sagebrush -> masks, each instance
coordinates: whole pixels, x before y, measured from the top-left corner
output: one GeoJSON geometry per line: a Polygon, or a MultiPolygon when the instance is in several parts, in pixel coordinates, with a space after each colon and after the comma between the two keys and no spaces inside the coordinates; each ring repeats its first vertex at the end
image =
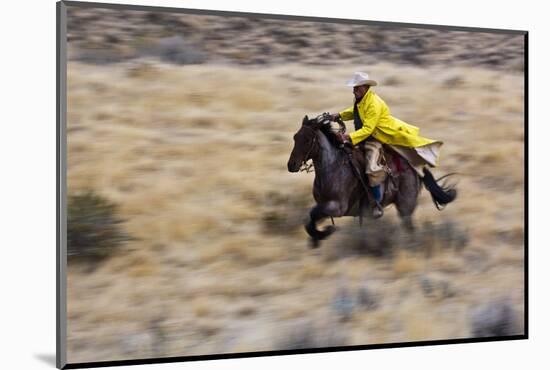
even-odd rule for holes
{"type": "Polygon", "coordinates": [[[117,215],[118,210],[118,206],[104,197],[92,191],[85,192],[68,196],[67,248],[67,254],[69,258],[83,260],[100,260],[112,254],[114,250],[122,244],[132,239],[122,227],[124,220],[117,215]]]}

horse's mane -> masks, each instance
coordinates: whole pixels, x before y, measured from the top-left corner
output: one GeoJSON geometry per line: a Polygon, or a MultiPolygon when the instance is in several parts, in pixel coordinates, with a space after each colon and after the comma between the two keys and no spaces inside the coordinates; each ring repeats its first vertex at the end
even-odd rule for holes
{"type": "Polygon", "coordinates": [[[337,136],[333,131],[330,124],[319,124],[319,122],[315,119],[313,119],[309,121],[309,125],[311,128],[315,128],[322,132],[329,141],[333,147],[338,147],[340,146],[340,142],[338,141],[337,136]]]}
{"type": "Polygon", "coordinates": [[[329,124],[325,126],[322,126],[320,130],[327,138],[331,144],[332,145],[336,147],[338,147],[340,146],[340,142],[337,140],[337,136],[336,135],[332,130],[329,124]]]}

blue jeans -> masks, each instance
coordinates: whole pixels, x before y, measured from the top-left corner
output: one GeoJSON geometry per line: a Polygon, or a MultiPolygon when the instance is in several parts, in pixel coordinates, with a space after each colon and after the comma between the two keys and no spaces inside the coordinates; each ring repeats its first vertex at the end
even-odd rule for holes
{"type": "Polygon", "coordinates": [[[382,201],[382,195],[380,187],[380,185],[375,185],[377,186],[371,187],[371,189],[372,191],[376,201],[379,203],[382,201]]]}

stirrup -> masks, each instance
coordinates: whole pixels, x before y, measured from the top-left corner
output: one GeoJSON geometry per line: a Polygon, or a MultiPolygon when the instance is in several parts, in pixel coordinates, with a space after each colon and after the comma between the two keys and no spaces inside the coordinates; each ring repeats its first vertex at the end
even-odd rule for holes
{"type": "Polygon", "coordinates": [[[374,219],[377,219],[383,216],[384,212],[383,207],[379,204],[381,203],[376,202],[376,203],[372,210],[372,214],[374,219]]]}

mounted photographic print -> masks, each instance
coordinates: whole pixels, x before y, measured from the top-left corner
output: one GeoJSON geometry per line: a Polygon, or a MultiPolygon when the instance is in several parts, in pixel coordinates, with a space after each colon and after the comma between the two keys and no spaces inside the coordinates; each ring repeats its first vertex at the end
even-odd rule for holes
{"type": "Polygon", "coordinates": [[[76,2],[58,2],[58,307],[57,366],[69,368],[291,354],[527,338],[527,89],[527,32],[352,20],[76,2]]]}

